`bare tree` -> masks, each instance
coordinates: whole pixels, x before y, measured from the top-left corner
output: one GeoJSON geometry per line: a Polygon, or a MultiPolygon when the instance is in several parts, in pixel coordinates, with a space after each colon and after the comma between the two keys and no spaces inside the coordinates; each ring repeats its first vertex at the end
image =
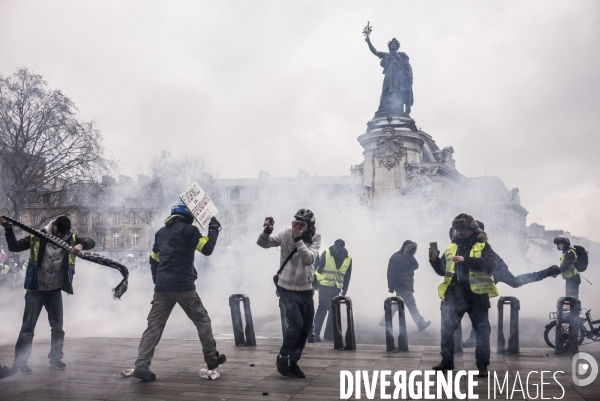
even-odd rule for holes
{"type": "Polygon", "coordinates": [[[21,68],[10,77],[0,77],[0,190],[4,206],[17,218],[21,217],[26,202],[42,202],[47,206],[43,209],[55,214],[63,213],[70,207],[66,200],[68,191],[74,191],[81,187],[89,188],[96,183],[99,176],[109,173],[114,167],[114,163],[106,159],[103,154],[102,137],[92,122],[80,122],[77,118],[77,109],[73,102],[59,90],[49,88],[42,76],[34,74],[25,68],[21,68]]]}

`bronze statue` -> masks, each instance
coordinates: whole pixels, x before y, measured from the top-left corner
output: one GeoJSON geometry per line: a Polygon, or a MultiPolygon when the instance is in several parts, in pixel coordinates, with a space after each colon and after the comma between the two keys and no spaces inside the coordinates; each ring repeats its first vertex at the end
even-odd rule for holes
{"type": "Polygon", "coordinates": [[[365,35],[365,39],[372,53],[381,59],[380,65],[384,68],[383,74],[385,74],[379,108],[377,113],[392,114],[409,114],[414,101],[412,88],[413,78],[412,69],[409,63],[409,57],[404,53],[398,51],[400,47],[400,43],[394,38],[388,43],[389,53],[383,52],[378,52],[371,43],[369,36],[370,28],[368,34],[363,31],[365,35]]]}

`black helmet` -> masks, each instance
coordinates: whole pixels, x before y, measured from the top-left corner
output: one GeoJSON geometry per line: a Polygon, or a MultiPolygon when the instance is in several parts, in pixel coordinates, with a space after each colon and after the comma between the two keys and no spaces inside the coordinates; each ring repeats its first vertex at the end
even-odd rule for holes
{"type": "Polygon", "coordinates": [[[295,219],[303,221],[308,225],[312,225],[314,226],[316,222],[316,220],[312,211],[308,209],[299,209],[295,215],[294,216],[295,219]]]}
{"type": "Polygon", "coordinates": [[[555,237],[553,241],[557,246],[559,243],[563,243],[566,244],[567,247],[570,247],[570,241],[567,237],[562,236],[556,237],[555,237]]]}

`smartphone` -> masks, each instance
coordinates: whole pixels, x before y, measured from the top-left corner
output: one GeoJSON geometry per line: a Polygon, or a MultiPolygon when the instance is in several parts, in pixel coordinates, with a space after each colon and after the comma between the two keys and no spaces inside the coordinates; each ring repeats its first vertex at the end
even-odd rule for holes
{"type": "Polygon", "coordinates": [[[432,255],[433,256],[439,256],[439,252],[437,242],[430,242],[430,247],[432,255]]]}
{"type": "Polygon", "coordinates": [[[263,227],[272,226],[274,225],[274,219],[270,217],[267,217],[264,222],[263,227]]]}

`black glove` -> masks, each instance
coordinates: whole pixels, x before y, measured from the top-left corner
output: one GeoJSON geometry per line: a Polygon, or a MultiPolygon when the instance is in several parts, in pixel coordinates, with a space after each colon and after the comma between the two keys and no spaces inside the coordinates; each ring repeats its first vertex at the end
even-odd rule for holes
{"type": "Polygon", "coordinates": [[[209,230],[215,230],[220,231],[221,229],[221,225],[217,219],[215,218],[217,217],[212,217],[209,224],[209,230]]]}
{"type": "Polygon", "coordinates": [[[561,273],[560,268],[560,267],[556,265],[553,265],[543,270],[547,273],[547,277],[552,276],[556,276],[561,273]]]}

